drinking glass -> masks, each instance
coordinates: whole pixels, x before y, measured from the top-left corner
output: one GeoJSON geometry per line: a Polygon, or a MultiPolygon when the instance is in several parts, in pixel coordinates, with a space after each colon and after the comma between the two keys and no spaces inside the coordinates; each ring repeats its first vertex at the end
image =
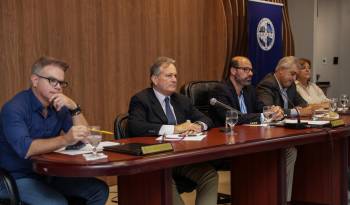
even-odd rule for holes
{"type": "Polygon", "coordinates": [[[338,99],[336,98],[331,98],[330,101],[330,110],[333,112],[337,111],[338,99]]]}
{"type": "Polygon", "coordinates": [[[344,94],[343,93],[340,97],[340,101],[342,108],[342,109],[344,112],[347,108],[348,103],[349,99],[348,95],[344,94]]]}
{"type": "Polygon", "coordinates": [[[234,127],[238,121],[238,115],[237,111],[233,110],[228,110],[226,113],[226,118],[225,123],[226,121],[226,126],[229,126],[230,128],[230,140],[227,142],[230,144],[232,144],[233,139],[232,139],[234,136],[234,127]]]}
{"type": "Polygon", "coordinates": [[[272,110],[272,106],[264,106],[263,109],[263,113],[265,122],[267,123],[267,127],[270,127],[270,122],[272,121],[274,114],[274,112],[272,110]]]}
{"type": "Polygon", "coordinates": [[[102,134],[100,132],[96,132],[99,131],[100,130],[100,126],[89,126],[90,134],[87,138],[87,139],[89,143],[93,147],[92,152],[92,156],[97,157],[98,155],[98,153],[97,148],[102,139],[102,134]],[[97,131],[95,131],[96,129],[97,131]]]}

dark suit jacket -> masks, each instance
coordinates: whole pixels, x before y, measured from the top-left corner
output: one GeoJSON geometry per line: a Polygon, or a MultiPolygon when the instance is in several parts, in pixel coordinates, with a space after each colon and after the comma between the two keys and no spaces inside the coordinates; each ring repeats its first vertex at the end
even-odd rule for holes
{"type": "MultiPolygon", "coordinates": [[[[238,123],[239,124],[254,122],[260,122],[260,114],[262,111],[263,104],[257,101],[255,90],[254,86],[246,86],[242,89],[243,91],[243,95],[247,110],[247,114],[243,114],[239,116],[238,123]]],[[[211,96],[215,98],[219,101],[232,107],[238,110],[240,110],[239,100],[235,89],[230,80],[221,82],[217,87],[212,90],[211,96]]],[[[225,123],[225,119],[226,109],[218,106],[211,106],[209,111],[210,115],[214,122],[215,126],[223,126],[225,123]]]]}
{"type": "MultiPolygon", "coordinates": [[[[277,105],[282,107],[283,109],[284,103],[282,96],[280,92],[279,86],[277,81],[272,72],[271,74],[266,75],[259,83],[257,87],[257,91],[258,99],[266,105],[277,105]]],[[[290,115],[290,109],[295,107],[295,106],[299,106],[303,107],[307,106],[307,102],[298,94],[295,83],[291,83],[293,84],[287,89],[287,95],[289,99],[293,104],[292,105],[289,101],[288,103],[288,107],[289,109],[285,109],[284,112],[288,115],[290,115]]]]}
{"type": "MultiPolygon", "coordinates": [[[[156,97],[154,92],[152,88],[147,88],[138,93],[132,97],[130,103],[129,108],[128,127],[129,137],[136,136],[157,135],[162,125],[167,124],[167,118],[162,108],[160,103],[156,97]]],[[[191,122],[199,121],[203,122],[207,124],[209,129],[213,124],[211,120],[193,106],[189,98],[175,92],[171,97],[171,105],[173,106],[177,122],[179,124],[183,123],[187,120],[191,120],[191,122]]]]}

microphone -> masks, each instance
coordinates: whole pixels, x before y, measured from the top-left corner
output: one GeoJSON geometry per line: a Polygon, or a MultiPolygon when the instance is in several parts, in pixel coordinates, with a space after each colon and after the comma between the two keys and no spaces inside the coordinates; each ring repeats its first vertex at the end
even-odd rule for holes
{"type": "Polygon", "coordinates": [[[296,110],[297,114],[297,124],[291,123],[285,123],[285,127],[293,129],[303,129],[307,127],[307,123],[301,123],[300,115],[299,111],[294,104],[286,94],[280,90],[281,95],[282,95],[287,98],[288,103],[292,105],[292,107],[296,110]]]}
{"type": "Polygon", "coordinates": [[[215,106],[219,106],[224,108],[228,110],[232,110],[235,111],[240,115],[242,115],[242,113],[236,109],[235,109],[232,107],[219,101],[215,98],[212,98],[209,100],[210,104],[210,105],[215,106]]]}

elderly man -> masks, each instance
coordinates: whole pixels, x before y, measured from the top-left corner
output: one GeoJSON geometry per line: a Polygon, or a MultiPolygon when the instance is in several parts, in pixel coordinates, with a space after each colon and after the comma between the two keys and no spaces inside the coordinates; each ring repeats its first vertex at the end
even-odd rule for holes
{"type": "MultiPolygon", "coordinates": [[[[151,83],[152,87],[144,89],[131,98],[129,109],[128,128],[129,136],[143,136],[150,135],[179,134],[196,133],[206,130],[212,126],[212,121],[207,117],[195,108],[187,97],[176,93],[177,83],[177,71],[173,59],[165,57],[159,57],[151,67],[150,72],[151,83]]],[[[184,177],[191,180],[197,184],[196,188],[197,194],[196,201],[196,205],[216,205],[218,184],[218,178],[216,170],[209,163],[196,164],[177,167],[173,169],[173,178],[184,177]]],[[[184,204],[176,189],[175,185],[173,185],[173,205],[179,205],[184,204]]]]}
{"type": "MultiPolygon", "coordinates": [[[[293,56],[288,56],[281,59],[275,69],[275,72],[267,75],[259,83],[257,87],[257,91],[258,99],[266,105],[271,105],[280,106],[284,108],[284,113],[288,116],[294,117],[298,115],[305,116],[311,115],[313,107],[307,106],[306,101],[297,93],[295,82],[297,73],[299,70],[300,65],[297,58],[293,56]]],[[[291,199],[293,179],[294,169],[295,162],[297,157],[297,149],[294,147],[290,147],[285,150],[286,157],[287,161],[287,201],[289,202],[291,199]]]]}
{"type": "Polygon", "coordinates": [[[300,65],[297,58],[293,56],[288,56],[281,59],[276,67],[275,72],[267,75],[262,79],[259,83],[257,87],[257,93],[259,100],[263,102],[266,105],[277,105],[283,107],[285,113],[289,116],[298,116],[298,110],[301,116],[306,116],[311,115],[312,111],[312,107],[307,107],[307,103],[298,93],[294,81],[296,80],[296,76],[299,71],[300,65]]]}
{"type": "Polygon", "coordinates": [[[64,205],[69,204],[64,196],[75,196],[86,199],[86,204],[91,205],[104,205],[107,199],[109,191],[108,186],[103,182],[95,178],[76,178],[54,177],[47,177],[39,175],[33,172],[32,167],[31,157],[37,155],[55,151],[60,148],[77,143],[79,141],[85,141],[88,134],[87,123],[78,104],[70,98],[63,94],[63,88],[67,87],[68,83],[64,81],[65,73],[69,66],[65,63],[59,60],[49,57],[42,57],[36,61],[32,67],[31,82],[32,85],[30,89],[20,92],[4,105],[0,115],[0,165],[7,170],[15,179],[21,200],[27,204],[54,205],[64,205]]]}
{"type": "MultiPolygon", "coordinates": [[[[211,96],[215,98],[219,101],[234,108],[238,110],[242,113],[239,117],[238,122],[240,124],[256,122],[258,123],[262,123],[264,118],[262,112],[263,104],[257,100],[255,89],[251,84],[253,73],[252,65],[249,59],[245,57],[241,56],[236,56],[231,59],[230,65],[227,72],[225,72],[224,80],[212,91],[211,96]]],[[[210,108],[210,116],[214,121],[216,126],[223,126],[225,123],[225,117],[226,109],[218,106],[214,106],[210,108]]],[[[277,120],[283,118],[283,110],[278,106],[274,106],[272,109],[275,114],[273,119],[277,120]]]]}

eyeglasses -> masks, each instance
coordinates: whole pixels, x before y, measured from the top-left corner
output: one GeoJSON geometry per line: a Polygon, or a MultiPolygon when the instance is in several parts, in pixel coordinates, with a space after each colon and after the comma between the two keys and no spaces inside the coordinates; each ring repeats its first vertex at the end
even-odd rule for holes
{"type": "Polygon", "coordinates": [[[253,73],[254,72],[252,68],[248,67],[236,67],[234,68],[242,70],[246,73],[252,72],[253,73]]]}
{"type": "Polygon", "coordinates": [[[45,77],[38,74],[34,74],[41,78],[48,80],[49,83],[52,87],[56,87],[59,83],[61,88],[66,88],[68,86],[68,82],[64,81],[61,81],[57,79],[50,77],[45,77]]]}

